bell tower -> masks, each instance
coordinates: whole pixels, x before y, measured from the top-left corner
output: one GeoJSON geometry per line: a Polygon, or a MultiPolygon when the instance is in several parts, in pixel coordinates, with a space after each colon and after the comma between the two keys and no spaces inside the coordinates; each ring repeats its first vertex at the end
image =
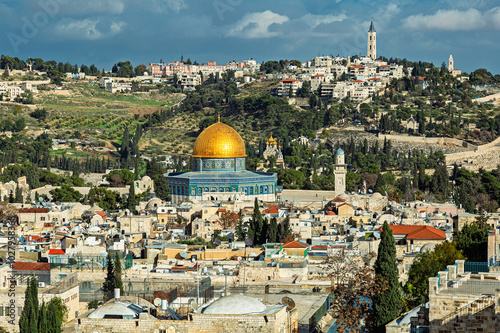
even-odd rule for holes
{"type": "Polygon", "coordinates": [[[370,28],[368,32],[367,52],[367,56],[371,58],[372,60],[376,60],[376,33],[373,22],[373,18],[372,16],[370,28]]]}
{"type": "Polygon", "coordinates": [[[452,56],[452,54],[450,54],[450,56],[448,60],[448,69],[450,73],[453,72],[454,68],[454,60],[452,56]]]}

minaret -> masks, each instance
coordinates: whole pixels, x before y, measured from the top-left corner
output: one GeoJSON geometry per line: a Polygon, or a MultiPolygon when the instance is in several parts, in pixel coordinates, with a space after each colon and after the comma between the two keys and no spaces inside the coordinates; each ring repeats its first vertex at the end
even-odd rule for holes
{"type": "Polygon", "coordinates": [[[347,57],[347,67],[350,67],[351,65],[351,59],[349,54],[347,57]]]}
{"type": "Polygon", "coordinates": [[[373,18],[372,16],[370,28],[368,32],[367,54],[368,57],[372,58],[372,60],[376,60],[376,33],[373,22],[373,18]]]}
{"type": "Polygon", "coordinates": [[[346,188],[346,174],[347,172],[346,168],[344,151],[340,148],[336,151],[334,168],[335,186],[335,195],[339,195],[345,192],[346,188]]]}
{"type": "Polygon", "coordinates": [[[454,61],[451,53],[448,61],[448,69],[450,73],[453,72],[454,68],[454,61]]]}

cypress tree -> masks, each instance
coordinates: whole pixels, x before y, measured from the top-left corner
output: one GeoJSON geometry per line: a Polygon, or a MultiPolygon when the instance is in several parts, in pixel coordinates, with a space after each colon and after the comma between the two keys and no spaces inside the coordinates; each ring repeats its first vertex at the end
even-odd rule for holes
{"type": "Polygon", "coordinates": [[[398,317],[402,308],[398,276],[398,271],[396,259],[396,252],[395,241],[389,225],[385,222],[382,229],[381,241],[379,245],[377,259],[374,266],[376,277],[382,282],[382,291],[375,296],[373,300],[374,318],[374,326],[381,332],[385,331],[384,325],[398,317]]]}
{"type": "Polygon", "coordinates": [[[268,226],[266,238],[267,238],[267,242],[272,243],[277,243],[278,229],[277,221],[275,217],[273,217],[273,219],[272,217],[268,226]]]}
{"type": "Polygon", "coordinates": [[[247,235],[246,236],[246,232],[244,228],[245,226],[243,220],[243,216],[241,208],[239,212],[239,217],[237,227],[236,225],[235,233],[238,241],[244,241],[247,235]]]}
{"type": "Polygon", "coordinates": [[[129,192],[127,200],[127,208],[133,213],[135,210],[136,205],[135,188],[134,184],[132,182],[132,185],[130,185],[129,192]]]}
{"type": "MultiPolygon", "coordinates": [[[[254,244],[260,244],[263,228],[264,230],[264,222],[260,211],[259,204],[257,198],[255,198],[254,205],[254,211],[252,221],[253,236],[253,240],[254,244]]],[[[265,233],[264,236],[265,238],[265,233]]]]}
{"type": "Polygon", "coordinates": [[[124,292],[123,291],[123,284],[121,276],[122,271],[121,262],[118,252],[116,252],[115,255],[114,270],[115,280],[114,287],[120,289],[120,293],[124,292]]]}
{"type": "Polygon", "coordinates": [[[23,203],[24,199],[23,200],[23,195],[21,187],[20,188],[19,183],[16,188],[15,197],[14,201],[16,202],[14,203],[23,203]]]}
{"type": "Polygon", "coordinates": [[[115,270],[114,264],[110,252],[108,252],[107,263],[107,275],[103,284],[102,290],[103,290],[106,299],[110,299],[114,291],[115,285],[115,274],[114,270],[115,270]]]}
{"type": "Polygon", "coordinates": [[[38,328],[38,332],[47,332],[48,330],[47,313],[47,309],[45,305],[45,302],[43,302],[39,312],[38,328]]]}

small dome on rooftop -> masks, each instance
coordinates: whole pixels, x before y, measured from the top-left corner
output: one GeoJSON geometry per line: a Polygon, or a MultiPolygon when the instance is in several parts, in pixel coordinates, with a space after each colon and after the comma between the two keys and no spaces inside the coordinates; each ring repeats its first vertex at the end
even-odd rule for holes
{"type": "Polygon", "coordinates": [[[202,310],[202,313],[207,314],[233,314],[237,315],[258,313],[262,312],[266,310],[266,306],[261,302],[258,299],[242,295],[236,294],[225,296],[220,298],[212,303],[202,310]]]}
{"type": "Polygon", "coordinates": [[[337,155],[344,155],[344,152],[340,147],[336,152],[337,155]]]}

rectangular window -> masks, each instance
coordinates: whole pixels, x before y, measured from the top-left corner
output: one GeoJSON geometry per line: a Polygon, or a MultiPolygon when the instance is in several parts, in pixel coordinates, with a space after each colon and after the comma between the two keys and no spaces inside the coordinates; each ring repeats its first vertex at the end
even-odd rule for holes
{"type": "Polygon", "coordinates": [[[5,308],[5,316],[9,316],[9,308],[7,305],[5,308]]]}
{"type": "Polygon", "coordinates": [[[0,306],[0,316],[3,316],[4,315],[3,311],[4,313],[3,309],[3,306],[0,306]]]}
{"type": "Polygon", "coordinates": [[[43,216],[41,217],[40,218],[41,221],[45,221],[45,217],[43,216]]]}

